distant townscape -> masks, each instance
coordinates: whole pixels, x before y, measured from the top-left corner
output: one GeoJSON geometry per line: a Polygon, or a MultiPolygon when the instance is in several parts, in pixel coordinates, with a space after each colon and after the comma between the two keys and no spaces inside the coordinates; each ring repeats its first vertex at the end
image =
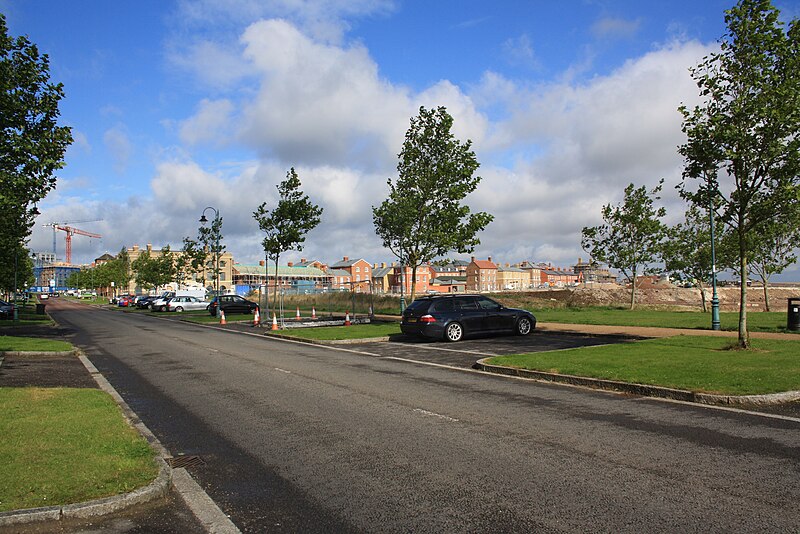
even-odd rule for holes
{"type": "MultiPolygon", "coordinates": [[[[274,263],[267,264],[264,260],[255,265],[239,264],[230,253],[222,252],[219,262],[219,292],[247,295],[265,285],[299,292],[325,290],[367,292],[382,294],[409,294],[413,274],[410,266],[403,267],[397,262],[371,262],[364,258],[351,258],[347,256],[332,262],[303,258],[297,263],[289,262],[276,268],[274,263]]],[[[440,293],[518,291],[542,288],[557,288],[573,286],[584,283],[617,283],[616,276],[603,266],[579,258],[575,265],[564,267],[530,261],[520,261],[512,264],[493,261],[492,257],[481,259],[473,257],[468,260],[440,261],[419,266],[416,271],[415,294],[440,293]]],[[[81,266],[57,262],[53,254],[39,253],[34,258],[35,292],[64,291],[69,289],[68,277],[82,269],[92,269],[114,260],[116,256],[105,254],[94,261],[91,265],[81,266]]],[[[214,287],[214,268],[209,260],[206,271],[186,273],[185,277],[150,290],[176,290],[188,287],[214,287]]],[[[131,265],[144,254],[154,259],[162,256],[163,250],[154,248],[149,244],[144,247],[134,245],[125,249],[131,265]]],[[[149,290],[141,287],[134,271],[127,287],[114,287],[114,291],[135,294],[145,293],[149,290]]],[[[112,288],[97,286],[101,293],[112,294],[112,288]]],[[[169,251],[177,259],[181,256],[181,251],[169,251]]]]}

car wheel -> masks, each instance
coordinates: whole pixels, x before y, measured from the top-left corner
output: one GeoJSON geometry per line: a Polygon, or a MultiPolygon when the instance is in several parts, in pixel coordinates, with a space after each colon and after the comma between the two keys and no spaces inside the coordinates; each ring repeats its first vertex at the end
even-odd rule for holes
{"type": "Polygon", "coordinates": [[[445,334],[445,339],[450,342],[455,342],[460,341],[463,337],[463,328],[461,324],[457,322],[452,322],[446,327],[445,334]]]}
{"type": "Polygon", "coordinates": [[[518,335],[524,336],[530,334],[532,328],[532,324],[529,318],[523,317],[518,320],[516,327],[516,331],[518,335]]]}
{"type": "Polygon", "coordinates": [[[153,308],[154,310],[153,304],[148,304],[147,308],[151,311],[153,311],[153,308]]]}
{"type": "Polygon", "coordinates": [[[159,312],[163,312],[165,310],[165,306],[159,306],[158,310],[159,312]]]}
{"type": "Polygon", "coordinates": [[[179,313],[184,311],[182,307],[179,306],[175,308],[175,312],[179,312],[179,313]]]}

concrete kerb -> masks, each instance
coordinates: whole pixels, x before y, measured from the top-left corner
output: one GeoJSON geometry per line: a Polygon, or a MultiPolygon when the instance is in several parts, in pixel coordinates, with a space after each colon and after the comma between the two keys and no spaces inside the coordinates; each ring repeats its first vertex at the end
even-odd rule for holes
{"type": "MultiPolygon", "coordinates": [[[[100,388],[111,395],[120,406],[128,422],[141,433],[158,453],[155,459],[159,469],[156,478],[148,485],[123,494],[73,504],[12,511],[0,513],[0,526],[16,525],[44,521],[59,521],[65,519],[80,519],[105,515],[119,511],[135,505],[166,497],[172,484],[172,470],[164,459],[166,452],[155,437],[138,418],[99,372],[79,350],[61,353],[65,356],[77,355],[98,384],[100,388]]],[[[18,353],[31,356],[34,353],[18,353]]]]}
{"type": "Polygon", "coordinates": [[[172,487],[176,488],[181,497],[195,516],[203,525],[207,532],[235,534],[241,532],[216,505],[184,469],[172,469],[165,459],[171,456],[156,437],[136,415],[113,387],[80,350],[67,352],[68,355],[77,355],[102,390],[111,395],[120,407],[126,419],[148,442],[157,453],[156,460],[159,470],[158,475],[150,484],[127,493],[75,504],[20,510],[0,513],[0,526],[18,525],[46,521],[59,521],[65,519],[82,519],[101,516],[120,511],[133,506],[166,497],[172,487]]]}
{"type": "Polygon", "coordinates": [[[558,383],[562,383],[592,388],[681,401],[713,405],[740,406],[761,406],[779,404],[800,400],[800,391],[792,391],[772,394],[758,395],[724,395],[703,393],[664,387],[584,377],[494,365],[486,363],[490,358],[483,358],[476,363],[476,368],[485,372],[558,383]]]}

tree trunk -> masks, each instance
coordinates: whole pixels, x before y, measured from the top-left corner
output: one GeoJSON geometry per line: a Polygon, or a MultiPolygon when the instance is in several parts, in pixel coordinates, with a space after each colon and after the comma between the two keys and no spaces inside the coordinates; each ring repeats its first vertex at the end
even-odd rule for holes
{"type": "Polygon", "coordinates": [[[632,278],[631,289],[630,311],[631,309],[632,311],[635,307],[636,287],[636,279],[635,270],[632,278]]]}
{"type": "Polygon", "coordinates": [[[415,297],[416,285],[416,277],[417,267],[418,267],[415,263],[412,267],[411,279],[410,302],[413,302],[415,297]]]}
{"type": "Polygon", "coordinates": [[[747,325],[747,261],[744,251],[743,237],[740,237],[740,303],[738,333],[738,344],[741,349],[748,349],[750,346],[750,340],[747,325]]]}
{"type": "Polygon", "coordinates": [[[770,311],[771,311],[770,307],[769,296],[768,280],[767,278],[762,276],[762,282],[765,301],[765,311],[769,312],[770,311]]]}
{"type": "MultiPolygon", "coordinates": [[[[273,301],[272,305],[273,309],[273,314],[275,306],[276,308],[277,298],[278,274],[279,254],[276,254],[275,261],[275,273],[274,282],[273,301]]],[[[268,312],[269,310],[269,302],[268,304],[268,312]]]]}
{"type": "Polygon", "coordinates": [[[707,302],[705,294],[703,285],[701,281],[698,281],[698,285],[700,293],[703,313],[707,313],[707,306],[706,302],[707,302]]]}

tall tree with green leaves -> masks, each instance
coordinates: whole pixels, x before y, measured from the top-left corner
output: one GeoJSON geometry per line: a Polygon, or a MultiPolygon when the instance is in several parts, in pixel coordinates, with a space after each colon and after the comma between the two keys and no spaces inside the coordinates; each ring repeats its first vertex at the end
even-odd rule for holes
{"type": "Polygon", "coordinates": [[[660,260],[668,227],[660,220],[667,214],[664,207],[655,207],[654,201],[660,199],[659,194],[663,185],[662,181],[649,193],[644,185],[636,189],[632,183],[625,188],[623,202],[614,207],[610,204],[604,206],[601,211],[604,224],[594,227],[584,227],[582,231],[582,247],[594,260],[606,263],[609,267],[619,270],[630,284],[631,288],[630,309],[634,309],[636,301],[636,289],[639,275],[653,274],[659,270],[653,265],[660,260]]]}
{"type": "Polygon", "coordinates": [[[373,207],[373,219],[377,234],[384,245],[399,259],[404,272],[407,265],[412,268],[410,291],[411,300],[415,297],[417,268],[424,263],[453,251],[464,254],[472,252],[480,242],[477,236],[494,218],[486,212],[473,213],[463,200],[476,189],[482,178],[475,175],[479,165],[475,154],[471,149],[472,141],[461,142],[452,134],[453,119],[444,106],[429,110],[420,106],[418,116],[411,118],[397,166],[398,176],[396,181],[388,180],[389,196],[379,207],[373,207]]]}
{"type": "Polygon", "coordinates": [[[771,311],[769,295],[769,286],[772,275],[781,273],[788,267],[798,261],[795,251],[800,243],[800,212],[786,219],[782,220],[774,219],[765,222],[755,233],[753,237],[752,252],[750,264],[751,272],[758,276],[762,283],[766,311],[771,311]]]}
{"type": "Polygon", "coordinates": [[[175,270],[173,256],[169,246],[165,246],[162,250],[160,256],[154,257],[147,251],[143,253],[135,260],[131,264],[131,268],[135,275],[136,283],[148,291],[155,288],[163,286],[173,281],[175,274],[175,270]]]}
{"type": "Polygon", "coordinates": [[[206,249],[196,240],[194,240],[187,236],[183,238],[183,244],[176,268],[176,271],[186,272],[185,278],[191,276],[195,278],[199,276],[201,285],[205,288],[205,276],[208,253],[206,249]]]}
{"type": "MultiPolygon", "coordinates": [[[[0,214],[0,265],[19,265],[22,251],[38,213],[34,205],[44,198],[56,185],[55,171],[63,167],[65,151],[72,141],[71,128],[58,125],[60,100],[64,97],[63,85],[50,81],[49,58],[24,36],[16,37],[9,36],[5,16],[0,13],[0,214]]],[[[0,271],[0,283],[4,286],[14,285],[4,271],[0,271]]]]}
{"type": "Polygon", "coordinates": [[[203,267],[203,279],[205,279],[205,271],[210,268],[212,275],[212,281],[215,291],[219,293],[219,284],[221,268],[220,263],[220,258],[227,246],[222,243],[222,226],[223,218],[215,211],[215,217],[211,222],[210,226],[203,225],[198,228],[198,241],[206,255],[198,254],[198,258],[209,259],[203,267]]]}
{"type": "MultiPolygon", "coordinates": [[[[712,275],[711,235],[709,214],[703,212],[695,205],[690,205],[685,214],[685,220],[669,229],[668,236],[664,244],[662,255],[666,271],[681,278],[690,280],[697,284],[699,291],[703,311],[707,312],[705,289],[705,284],[710,283],[712,275]]],[[[726,251],[722,244],[721,237],[718,233],[715,237],[715,254],[718,272],[727,268],[733,264],[733,258],[726,251]]]]}
{"type": "MultiPolygon", "coordinates": [[[[308,196],[301,190],[301,182],[294,168],[287,172],[286,179],[276,186],[279,193],[278,203],[272,211],[268,210],[266,202],[262,203],[253,214],[254,219],[258,222],[260,228],[265,235],[262,245],[267,257],[275,260],[275,281],[278,277],[278,264],[280,255],[286,251],[293,250],[301,251],[307,233],[313,229],[320,223],[323,209],[311,202],[308,196]]],[[[277,282],[275,288],[274,302],[277,298],[277,282]]]]}
{"type": "MultiPolygon", "coordinates": [[[[800,75],[800,25],[795,18],[786,32],[778,11],[769,0],[742,0],[724,14],[728,31],[720,43],[720,51],[708,56],[690,72],[698,86],[703,102],[692,109],[680,106],[687,142],[678,148],[686,162],[681,191],[686,200],[707,207],[712,197],[717,208],[717,219],[735,235],[738,251],[737,271],[746,279],[753,255],[754,232],[770,219],[780,218],[793,207],[800,181],[800,75]]],[[[750,342],[747,321],[747,283],[741,283],[738,334],[738,347],[749,348],[750,342]]]]}

